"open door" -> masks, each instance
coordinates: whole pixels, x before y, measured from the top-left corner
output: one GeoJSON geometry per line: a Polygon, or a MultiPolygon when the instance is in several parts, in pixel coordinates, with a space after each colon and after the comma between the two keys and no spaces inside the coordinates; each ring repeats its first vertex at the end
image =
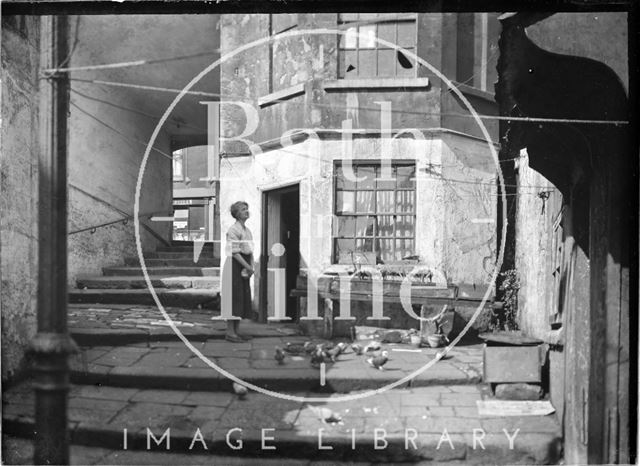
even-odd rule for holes
{"type": "Polygon", "coordinates": [[[260,284],[260,309],[259,318],[263,323],[270,317],[277,315],[285,315],[293,321],[297,321],[299,317],[295,298],[290,297],[291,290],[295,288],[300,263],[299,246],[300,216],[299,203],[299,184],[288,187],[265,191],[263,195],[262,241],[260,284]]]}

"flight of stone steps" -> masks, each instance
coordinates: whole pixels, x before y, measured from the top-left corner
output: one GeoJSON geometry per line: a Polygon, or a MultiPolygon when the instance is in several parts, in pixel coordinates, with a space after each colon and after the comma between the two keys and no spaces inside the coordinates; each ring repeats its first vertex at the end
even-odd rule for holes
{"type": "MultiPolygon", "coordinates": [[[[171,246],[159,246],[155,252],[148,252],[144,254],[145,263],[152,285],[163,305],[187,308],[205,307],[214,309],[219,306],[220,260],[213,243],[195,244],[191,242],[173,242],[171,246]]],[[[122,304],[154,304],[153,298],[148,288],[137,256],[124,258],[124,265],[104,267],[102,276],[78,276],[76,282],[76,289],[69,290],[69,303],[122,304]]]]}

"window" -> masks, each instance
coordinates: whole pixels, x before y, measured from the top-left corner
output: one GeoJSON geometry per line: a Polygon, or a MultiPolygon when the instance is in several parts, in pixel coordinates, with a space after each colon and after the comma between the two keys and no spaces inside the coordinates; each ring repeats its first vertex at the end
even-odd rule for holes
{"type": "Polygon", "coordinates": [[[415,53],[417,36],[415,15],[397,15],[359,14],[340,14],[339,19],[339,25],[354,25],[346,30],[346,34],[339,34],[339,55],[338,76],[345,79],[383,77],[416,77],[416,67],[414,61],[404,55],[400,60],[395,49],[379,43],[376,39],[381,39],[406,49],[410,52],[415,53]]]}
{"type": "Polygon", "coordinates": [[[174,205],[174,209],[173,232],[172,239],[180,241],[204,241],[207,235],[206,226],[206,207],[201,200],[194,199],[186,201],[189,205],[174,205]]]}
{"type": "Polygon", "coordinates": [[[184,150],[180,149],[173,152],[172,157],[173,155],[173,181],[184,181],[184,163],[185,159],[184,154],[184,150]]]}
{"type": "Polygon", "coordinates": [[[354,262],[354,254],[367,258],[367,262],[376,263],[386,263],[398,261],[415,253],[415,164],[393,164],[392,169],[392,179],[382,179],[380,164],[354,164],[353,169],[356,181],[348,179],[340,163],[335,169],[335,214],[333,228],[334,262],[350,264],[354,262]]]}

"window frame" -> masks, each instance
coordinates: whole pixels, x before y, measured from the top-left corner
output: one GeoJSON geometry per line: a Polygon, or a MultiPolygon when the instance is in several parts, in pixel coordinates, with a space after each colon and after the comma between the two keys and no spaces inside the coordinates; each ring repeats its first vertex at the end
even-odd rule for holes
{"type": "MultiPolygon", "coordinates": [[[[356,35],[356,47],[346,47],[347,35],[338,34],[337,41],[337,78],[346,80],[353,79],[408,79],[417,78],[418,65],[414,62],[410,76],[408,73],[402,74],[397,71],[402,68],[394,54],[394,68],[392,74],[380,74],[380,51],[386,50],[393,51],[396,50],[374,41],[373,47],[361,47],[360,43],[362,39],[356,35]],[[366,73],[360,75],[359,64],[361,52],[366,51],[375,51],[375,74],[366,73]],[[346,75],[346,58],[347,52],[355,52],[356,74],[346,75]]],[[[362,14],[357,14],[357,19],[342,19],[346,16],[355,14],[343,13],[338,15],[337,24],[340,29],[353,22],[357,33],[364,27],[375,26],[375,37],[379,39],[379,26],[383,24],[393,24],[395,28],[395,33],[393,43],[399,46],[399,24],[410,23],[413,27],[411,36],[412,42],[411,46],[401,46],[417,55],[418,45],[418,14],[412,13],[385,15],[379,15],[380,19],[359,19],[362,14]]]]}
{"type": "MultiPolygon", "coordinates": [[[[394,171],[399,167],[413,167],[412,187],[399,187],[397,174],[394,178],[396,187],[378,187],[376,182],[373,187],[358,189],[357,184],[355,187],[346,189],[338,187],[339,170],[344,164],[344,160],[335,160],[333,167],[333,186],[331,240],[331,264],[346,264],[339,261],[337,241],[341,239],[354,239],[354,254],[363,255],[370,253],[375,257],[375,265],[379,263],[390,264],[397,264],[404,263],[404,258],[396,259],[397,240],[405,240],[413,242],[412,248],[404,255],[415,255],[416,247],[417,197],[417,164],[415,159],[400,159],[391,161],[391,166],[394,171]],[[338,234],[338,223],[340,218],[351,218],[355,217],[356,226],[359,217],[372,217],[374,221],[372,226],[373,230],[371,235],[357,235],[357,229],[353,232],[353,236],[342,236],[338,234]],[[356,201],[359,192],[374,192],[373,206],[374,210],[366,212],[357,212],[356,201]],[[338,192],[353,192],[354,209],[351,213],[338,210],[338,192]],[[393,192],[393,210],[380,212],[378,205],[378,192],[393,192]],[[379,231],[379,217],[392,217],[393,233],[389,236],[380,236],[379,231]],[[397,201],[399,192],[412,192],[411,209],[406,211],[401,210],[397,201]],[[411,218],[410,226],[411,230],[410,235],[398,236],[398,217],[407,217],[411,218]],[[389,240],[393,246],[391,253],[392,259],[383,260],[379,240],[389,240]],[[355,251],[358,239],[363,240],[369,239],[372,243],[372,252],[355,251]]],[[[370,159],[356,160],[350,159],[354,172],[360,167],[368,167],[379,168],[374,173],[374,180],[378,179],[381,160],[374,160],[370,159]]]]}
{"type": "Polygon", "coordinates": [[[186,159],[187,151],[186,147],[181,149],[177,149],[172,152],[172,182],[184,182],[186,175],[186,159]],[[176,174],[176,170],[175,169],[177,164],[176,161],[178,156],[180,157],[180,161],[181,173],[178,177],[176,174]]]}

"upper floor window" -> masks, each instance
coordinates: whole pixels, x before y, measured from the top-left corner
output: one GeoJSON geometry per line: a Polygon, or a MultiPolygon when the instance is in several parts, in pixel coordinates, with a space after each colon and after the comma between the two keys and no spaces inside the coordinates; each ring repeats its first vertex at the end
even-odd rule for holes
{"type": "Polygon", "coordinates": [[[382,176],[380,164],[354,164],[353,171],[356,181],[345,175],[342,165],[337,165],[335,169],[335,203],[333,231],[334,253],[334,262],[352,264],[355,256],[368,258],[370,264],[396,262],[415,254],[415,225],[416,205],[415,176],[416,168],[414,163],[392,164],[392,179],[380,179],[382,176]]]}
{"type": "Polygon", "coordinates": [[[373,14],[360,14],[351,13],[339,15],[339,25],[353,25],[346,30],[346,34],[340,34],[339,41],[339,52],[338,77],[344,79],[386,77],[416,77],[416,67],[414,61],[405,55],[399,58],[396,50],[377,41],[375,38],[385,40],[415,54],[417,41],[416,18],[414,14],[395,15],[373,14]]]}
{"type": "Polygon", "coordinates": [[[184,149],[180,149],[173,152],[172,157],[173,155],[173,181],[180,181],[184,180],[184,166],[185,160],[184,153],[184,149]]]}

